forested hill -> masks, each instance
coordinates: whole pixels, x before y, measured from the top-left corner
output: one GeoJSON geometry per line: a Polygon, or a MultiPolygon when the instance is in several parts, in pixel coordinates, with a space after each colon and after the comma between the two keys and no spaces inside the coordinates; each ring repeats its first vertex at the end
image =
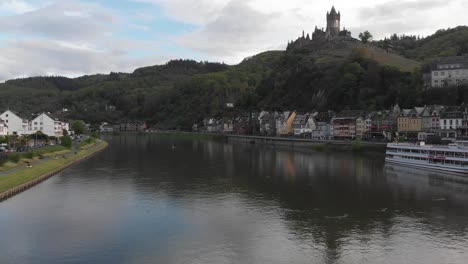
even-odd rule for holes
{"type": "Polygon", "coordinates": [[[380,41],[375,42],[379,47],[391,50],[396,53],[408,58],[423,61],[436,57],[453,56],[459,56],[464,54],[468,54],[468,26],[460,26],[452,29],[443,29],[439,30],[434,34],[424,38],[420,38],[417,36],[411,36],[403,35],[399,36],[395,34],[390,37],[380,41]]]}
{"type": "Polygon", "coordinates": [[[422,89],[421,66],[427,59],[442,55],[457,55],[465,52],[464,47],[467,27],[460,27],[455,29],[445,30],[423,39],[400,36],[366,45],[358,42],[325,48],[319,51],[303,49],[265,52],[247,59],[234,67],[223,64],[182,60],[171,61],[164,65],[141,68],[131,73],[113,73],[106,75],[93,75],[76,78],[54,77],[37,77],[13,80],[0,84],[0,110],[11,108],[26,116],[43,111],[58,113],[64,108],[70,110],[62,118],[81,119],[96,123],[103,121],[116,122],[123,120],[142,120],[164,128],[185,128],[207,116],[231,116],[243,111],[264,109],[269,110],[296,110],[300,111],[353,109],[357,108],[366,110],[387,108],[396,103],[404,107],[428,103],[439,103],[454,104],[463,102],[468,94],[461,88],[450,91],[425,93],[422,89]],[[226,103],[235,103],[235,109],[226,109],[226,103]]]}

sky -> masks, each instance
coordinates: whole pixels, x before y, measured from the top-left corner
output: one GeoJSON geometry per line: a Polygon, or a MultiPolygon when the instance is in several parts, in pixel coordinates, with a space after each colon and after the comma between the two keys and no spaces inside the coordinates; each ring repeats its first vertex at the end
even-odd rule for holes
{"type": "Polygon", "coordinates": [[[161,64],[173,59],[189,59],[237,64],[245,58],[267,50],[285,49],[288,41],[296,39],[304,31],[311,33],[316,26],[326,27],[325,14],[334,6],[341,14],[341,26],[351,31],[354,37],[364,30],[368,30],[374,35],[374,39],[380,39],[393,33],[425,36],[433,34],[437,30],[467,24],[468,4],[466,0],[362,0],[358,1],[338,0],[131,0],[0,0],[0,80],[31,76],[58,75],[72,77],[89,74],[116,72],[131,72],[138,67],[161,64]]]}

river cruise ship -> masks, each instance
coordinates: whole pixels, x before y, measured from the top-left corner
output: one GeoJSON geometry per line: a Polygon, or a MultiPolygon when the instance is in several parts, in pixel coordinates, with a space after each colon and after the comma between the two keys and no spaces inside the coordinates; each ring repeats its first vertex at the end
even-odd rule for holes
{"type": "Polygon", "coordinates": [[[455,143],[447,145],[426,145],[423,141],[415,144],[407,143],[391,143],[387,144],[386,157],[386,162],[433,170],[438,170],[445,171],[468,174],[468,141],[459,141],[455,143]]]}

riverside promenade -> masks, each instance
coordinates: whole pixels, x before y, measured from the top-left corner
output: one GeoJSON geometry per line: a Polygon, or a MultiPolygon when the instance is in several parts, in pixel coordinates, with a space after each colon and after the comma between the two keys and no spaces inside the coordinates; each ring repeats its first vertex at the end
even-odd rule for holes
{"type": "Polygon", "coordinates": [[[36,161],[31,163],[31,167],[21,166],[0,173],[0,201],[5,200],[30,188],[44,181],[71,166],[94,155],[108,146],[107,141],[99,140],[92,145],[83,147],[78,152],[70,152],[59,157],[50,157],[46,159],[36,161]]]}

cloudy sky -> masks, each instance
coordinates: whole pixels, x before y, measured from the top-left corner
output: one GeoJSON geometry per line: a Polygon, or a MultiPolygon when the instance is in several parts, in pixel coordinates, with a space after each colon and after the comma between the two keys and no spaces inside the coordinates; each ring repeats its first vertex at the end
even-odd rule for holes
{"type": "Polygon", "coordinates": [[[394,33],[426,36],[441,28],[454,27],[467,24],[468,5],[465,0],[364,0],[360,1],[336,0],[121,0],[0,0],[0,80],[37,75],[58,75],[73,76],[114,71],[132,71],[138,67],[163,63],[171,59],[186,58],[224,62],[231,64],[239,63],[243,58],[266,50],[284,49],[287,41],[297,38],[303,30],[310,33],[316,26],[325,27],[325,13],[334,5],[342,14],[342,25],[353,32],[355,38],[362,30],[368,30],[378,39],[394,33]]]}

